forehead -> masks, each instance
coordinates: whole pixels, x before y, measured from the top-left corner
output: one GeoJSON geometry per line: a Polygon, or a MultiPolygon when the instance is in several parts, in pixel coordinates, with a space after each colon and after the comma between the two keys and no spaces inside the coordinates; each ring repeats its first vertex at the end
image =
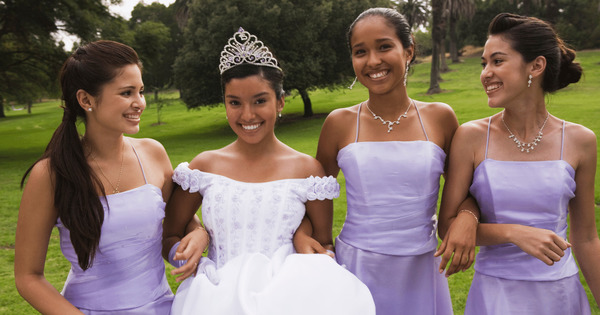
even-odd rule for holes
{"type": "Polygon", "coordinates": [[[132,64],[124,66],[118,69],[115,76],[112,81],[107,84],[115,85],[129,85],[136,86],[142,84],[142,74],[140,69],[136,64],[132,64]]]}
{"type": "Polygon", "coordinates": [[[264,92],[271,93],[275,93],[271,87],[269,81],[260,76],[261,75],[255,74],[257,75],[252,75],[242,78],[234,78],[227,82],[224,87],[226,96],[231,95],[239,96],[248,95],[253,95],[264,92]]]}
{"type": "Polygon", "coordinates": [[[510,41],[504,36],[500,34],[501,35],[490,35],[487,40],[485,44],[483,53],[482,58],[485,58],[493,54],[497,53],[501,53],[509,55],[512,54],[517,54],[517,52],[513,49],[510,41]]]}
{"type": "Polygon", "coordinates": [[[384,17],[375,15],[373,16],[369,16],[362,19],[356,23],[352,31],[351,44],[354,45],[365,41],[382,39],[386,38],[391,39],[398,40],[395,30],[392,26],[384,17]]]}

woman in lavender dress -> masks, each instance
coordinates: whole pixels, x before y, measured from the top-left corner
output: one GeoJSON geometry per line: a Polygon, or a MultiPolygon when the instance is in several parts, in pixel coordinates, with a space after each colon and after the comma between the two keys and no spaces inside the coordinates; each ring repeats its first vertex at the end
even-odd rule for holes
{"type": "MultiPolygon", "coordinates": [[[[594,183],[596,163],[596,138],[593,132],[583,126],[565,121],[549,114],[545,101],[546,95],[578,81],[582,73],[581,66],[573,62],[576,52],[566,47],[549,24],[538,19],[505,13],[501,13],[489,25],[488,37],[482,57],[481,81],[488,97],[488,106],[505,110],[490,117],[466,123],[459,128],[453,141],[450,158],[449,172],[442,200],[441,232],[447,231],[448,219],[457,214],[458,205],[470,192],[476,199],[481,210],[481,223],[476,230],[477,242],[481,247],[475,263],[475,274],[469,293],[465,314],[541,314],[572,315],[591,314],[586,294],[580,282],[574,254],[596,300],[600,302],[600,246],[594,218],[594,183]],[[570,220],[569,241],[567,238],[567,216],[570,220]]],[[[454,229],[448,233],[461,232],[454,229]]]]}
{"type": "MultiPolygon", "coordinates": [[[[78,48],[65,62],[60,74],[64,112],[62,122],[55,132],[44,154],[26,173],[29,177],[22,196],[17,226],[15,249],[15,280],[18,291],[33,307],[44,314],[169,314],[173,296],[166,279],[164,262],[161,256],[162,227],[165,205],[173,187],[171,179],[172,167],[164,148],[155,140],[124,137],[123,133],[134,134],[139,131],[140,116],[145,108],[140,62],[135,51],[126,45],[111,41],[97,41],[78,48]],[[61,295],[44,277],[44,264],[51,232],[54,225],[59,229],[61,249],[72,265],[61,295]],[[80,137],[76,127],[77,118],[85,121],[85,136],[80,137]]],[[[189,259],[188,264],[176,270],[183,278],[193,273],[201,255],[206,233],[199,229],[187,235],[180,249],[180,258],[189,259]]],[[[199,227],[199,222],[191,220],[189,228],[199,227]]]]}
{"type": "Polygon", "coordinates": [[[322,167],[316,159],[292,149],[277,139],[274,132],[275,121],[284,106],[283,73],[267,48],[253,35],[241,29],[229,41],[222,52],[220,68],[227,119],[231,128],[238,135],[235,141],[220,149],[202,152],[189,163],[182,163],[175,170],[173,179],[178,186],[167,206],[165,221],[165,249],[182,237],[180,232],[185,224],[202,205],[202,219],[211,237],[208,258],[203,258],[197,275],[186,280],[179,286],[172,308],[172,314],[272,314],[375,315],[374,302],[366,286],[329,256],[322,254],[295,254],[292,239],[306,212],[312,224],[312,233],[323,253],[332,243],[332,198],[339,196],[339,186],[335,178],[325,176],[322,167]]]}
{"type": "Polygon", "coordinates": [[[345,176],[348,209],[345,223],[336,243],[336,258],[368,286],[374,298],[378,314],[453,314],[447,279],[437,271],[441,260],[433,255],[437,245],[436,225],[437,200],[440,176],[444,173],[446,154],[458,122],[450,106],[442,103],[427,103],[414,100],[407,95],[406,80],[408,69],[415,56],[414,38],[404,17],[393,9],[374,8],[363,12],[350,27],[348,37],[354,70],[359,82],[368,88],[369,99],[352,107],[334,110],[325,120],[318,145],[317,158],[323,165],[327,175],[337,176],[341,168],[345,176]]]}

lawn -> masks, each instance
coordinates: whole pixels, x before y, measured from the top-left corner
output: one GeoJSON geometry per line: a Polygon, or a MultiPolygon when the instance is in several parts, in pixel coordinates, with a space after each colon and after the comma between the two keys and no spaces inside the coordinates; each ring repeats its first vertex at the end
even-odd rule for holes
{"type": "MultiPolygon", "coordinates": [[[[0,213],[3,219],[0,224],[0,314],[30,314],[35,312],[18,294],[14,285],[13,267],[14,257],[14,237],[21,192],[19,183],[24,172],[42,153],[62,115],[58,101],[48,101],[35,104],[30,115],[24,110],[9,110],[5,119],[0,120],[0,213]]],[[[152,103],[144,114],[140,133],[134,137],[151,137],[161,142],[165,147],[174,166],[184,161],[188,161],[201,151],[222,147],[235,139],[235,134],[228,128],[223,107],[219,106],[197,110],[187,110],[179,100],[176,91],[161,95],[165,104],[162,108],[160,118],[161,124],[157,124],[157,105],[152,103]]],[[[450,64],[451,71],[442,75],[445,80],[440,85],[446,92],[435,95],[427,95],[430,63],[417,64],[409,78],[409,95],[417,100],[445,102],[453,107],[461,123],[493,114],[498,111],[487,107],[486,98],[479,81],[480,63],[479,58],[468,58],[459,64],[450,64]]],[[[301,97],[293,93],[287,99],[282,118],[275,131],[279,139],[298,150],[314,156],[321,126],[326,115],[333,109],[353,105],[367,98],[367,90],[358,83],[353,90],[343,89],[331,91],[321,90],[310,92],[316,117],[309,119],[301,118],[303,107],[301,97]]],[[[598,108],[600,89],[599,51],[579,52],[578,59],[584,68],[585,74],[581,82],[547,97],[548,108],[553,115],[584,125],[600,135],[600,112],[598,108]]],[[[46,277],[59,291],[70,267],[60,251],[56,228],[52,235],[46,263],[46,277]]],[[[452,276],[449,281],[454,306],[456,314],[462,314],[472,275],[472,269],[466,272],[452,276]]],[[[334,236],[338,234],[343,224],[346,205],[343,177],[340,173],[342,193],[335,203],[334,236]]],[[[600,175],[596,174],[596,204],[600,203],[600,175]]],[[[584,282],[595,315],[600,313],[584,282]]],[[[600,209],[596,207],[596,226],[600,227],[600,209]]],[[[177,286],[172,277],[167,275],[174,290],[177,286]]]]}

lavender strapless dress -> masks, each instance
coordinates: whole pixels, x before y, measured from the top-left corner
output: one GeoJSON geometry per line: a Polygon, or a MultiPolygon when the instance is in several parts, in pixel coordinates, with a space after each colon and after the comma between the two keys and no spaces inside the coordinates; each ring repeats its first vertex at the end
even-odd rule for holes
{"type": "Polygon", "coordinates": [[[77,258],[70,239],[70,232],[59,219],[56,225],[60,233],[60,243],[63,254],[71,263],[71,268],[62,292],[66,299],[86,314],[120,314],[169,315],[174,296],[166,279],[164,262],[161,254],[162,244],[162,221],[164,217],[165,204],[162,197],[162,191],[149,183],[134,189],[100,198],[105,210],[104,222],[102,226],[100,244],[91,268],[84,271],[79,267],[77,258]]]}
{"type": "MultiPolygon", "coordinates": [[[[336,258],[369,287],[374,299],[378,315],[403,314],[427,315],[432,314],[452,314],[453,311],[446,277],[437,271],[441,259],[433,256],[437,243],[436,229],[437,225],[436,212],[440,177],[443,171],[446,154],[439,146],[429,141],[389,141],[385,142],[354,142],[340,150],[337,157],[338,163],[346,179],[347,215],[342,231],[336,240],[336,258]]],[[[359,122],[357,118],[357,140],[359,122]]]]}
{"type": "MultiPolygon", "coordinates": [[[[476,272],[469,293],[465,314],[482,315],[488,314],[567,315],[581,315],[590,314],[590,309],[586,294],[579,280],[578,269],[570,248],[565,251],[565,255],[551,267],[522,250],[512,243],[481,247],[476,259],[475,268],[476,272]]],[[[501,161],[487,158],[487,143],[485,158],[475,170],[470,192],[477,199],[481,212],[481,222],[490,223],[520,224],[549,230],[566,239],[567,228],[568,204],[575,191],[574,169],[566,161],[562,160],[562,147],[560,160],[540,161],[501,161]]]]}

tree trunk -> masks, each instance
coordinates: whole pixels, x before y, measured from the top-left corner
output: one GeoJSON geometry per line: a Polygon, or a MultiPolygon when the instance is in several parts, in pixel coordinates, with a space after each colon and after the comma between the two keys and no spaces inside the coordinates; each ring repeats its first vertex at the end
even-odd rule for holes
{"type": "Polygon", "coordinates": [[[439,63],[440,61],[440,49],[439,44],[442,37],[441,30],[442,32],[441,22],[442,24],[442,0],[432,0],[431,2],[433,19],[432,36],[433,45],[432,46],[432,56],[430,76],[430,87],[426,94],[434,94],[442,92],[438,80],[440,69],[439,63]]]}
{"type": "Polygon", "coordinates": [[[154,89],[154,101],[157,102],[158,102],[159,93],[159,89],[154,89]]]}
{"type": "Polygon", "coordinates": [[[312,105],[309,95],[306,89],[298,89],[299,92],[302,98],[304,106],[304,117],[311,117],[313,116],[312,105]]]}
{"type": "Polygon", "coordinates": [[[0,94],[0,118],[4,118],[6,117],[4,109],[4,102],[3,102],[4,100],[2,96],[0,94]]]}
{"type": "Polygon", "coordinates": [[[442,40],[439,44],[440,48],[440,55],[441,67],[440,72],[443,73],[449,72],[450,70],[447,64],[446,59],[445,42],[443,38],[442,40]]]}
{"type": "Polygon", "coordinates": [[[459,63],[460,61],[458,55],[458,47],[457,42],[458,40],[456,32],[456,27],[457,19],[451,16],[450,15],[449,28],[449,44],[450,56],[453,64],[454,63],[459,63]]]}
{"type": "Polygon", "coordinates": [[[30,99],[27,103],[27,113],[30,114],[31,114],[32,102],[30,99]]]}

